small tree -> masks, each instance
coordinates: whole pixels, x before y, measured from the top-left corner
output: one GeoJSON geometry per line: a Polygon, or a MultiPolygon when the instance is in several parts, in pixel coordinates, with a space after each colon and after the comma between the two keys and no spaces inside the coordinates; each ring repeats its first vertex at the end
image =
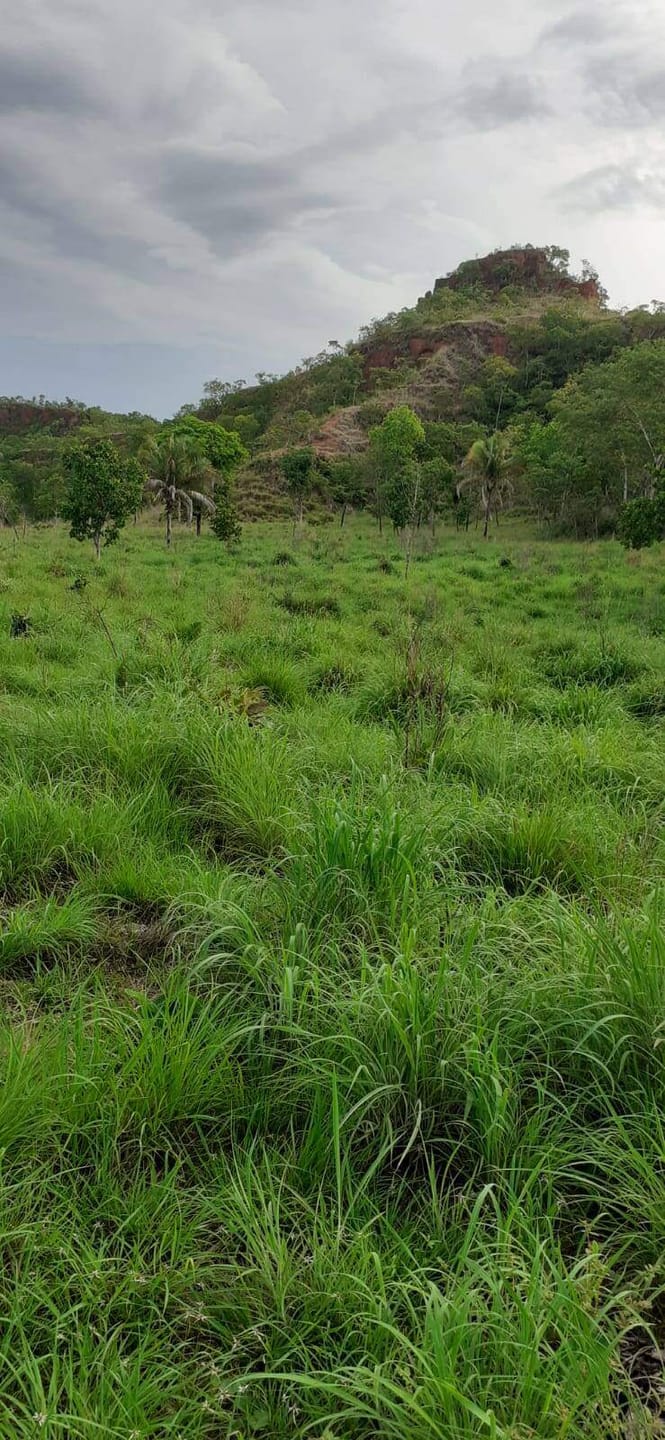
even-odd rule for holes
{"type": "Polygon", "coordinates": [[[10,525],[15,531],[19,515],[19,507],[18,498],[11,482],[0,475],[0,525],[10,525]]]}
{"type": "Polygon", "coordinates": [[[454,501],[455,509],[455,513],[456,529],[468,531],[472,513],[472,507],[470,498],[468,495],[456,493],[454,501]]]}
{"type": "Polygon", "coordinates": [[[408,406],[401,406],[388,413],[381,425],[370,431],[370,459],[375,480],[377,511],[380,529],[384,508],[398,531],[415,522],[416,496],[420,490],[420,468],[417,462],[425,444],[425,432],[421,421],[408,406]]]}
{"type": "Polygon", "coordinates": [[[64,453],[63,466],[67,479],[67,493],[62,515],[70,522],[70,536],[80,541],[92,539],[97,560],[102,546],[114,543],[127,520],[140,506],[145,482],[145,475],[136,459],[123,457],[113,443],[106,439],[90,439],[74,444],[64,453]]]}
{"type": "Polygon", "coordinates": [[[280,466],[286,484],[286,488],[294,506],[294,526],[302,524],[305,501],[312,495],[315,472],[315,455],[313,450],[308,447],[289,451],[281,457],[280,466]]]}
{"type": "Polygon", "coordinates": [[[358,457],[341,457],[328,462],[328,478],[330,498],[340,510],[340,526],[343,527],[348,509],[362,510],[366,502],[366,489],[364,481],[364,468],[362,460],[358,457]]]}
{"type": "Polygon", "coordinates": [[[487,538],[492,507],[496,516],[509,485],[510,455],[508,438],[504,432],[496,431],[489,437],[475,441],[469,450],[465,463],[466,474],[459,484],[459,489],[470,483],[478,484],[484,516],[483,536],[487,538]]]}
{"type": "Polygon", "coordinates": [[[437,517],[441,515],[452,499],[454,470],[452,465],[442,456],[436,456],[423,462],[421,469],[421,483],[420,520],[429,519],[434,537],[437,517]]]}
{"type": "Polygon", "coordinates": [[[629,501],[620,512],[616,534],[625,548],[638,549],[645,548],[665,538],[665,468],[659,466],[653,489],[653,496],[642,496],[629,501]]]}
{"type": "Polygon", "coordinates": [[[241,526],[234,502],[230,481],[225,478],[218,482],[215,497],[215,508],[210,520],[211,527],[218,540],[225,543],[230,548],[239,542],[241,534],[241,526]]]}

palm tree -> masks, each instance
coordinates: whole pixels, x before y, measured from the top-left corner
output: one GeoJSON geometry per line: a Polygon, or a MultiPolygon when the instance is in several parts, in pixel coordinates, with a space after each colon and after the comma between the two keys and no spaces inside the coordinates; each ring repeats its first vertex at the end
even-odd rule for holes
{"type": "Polygon", "coordinates": [[[208,463],[188,437],[164,431],[161,435],[149,437],[142,451],[142,459],[149,473],[147,486],[163,504],[166,518],[166,545],[171,545],[173,516],[184,512],[188,525],[196,512],[196,534],[200,534],[202,512],[214,513],[214,503],[202,491],[192,488],[193,482],[205,480],[209,473],[208,463]]]}
{"type": "Polygon", "coordinates": [[[465,476],[457,484],[458,498],[466,485],[475,481],[480,487],[480,497],[484,513],[484,538],[487,538],[492,506],[498,519],[498,511],[510,487],[510,453],[508,439],[504,432],[495,431],[490,437],[476,440],[471,447],[464,462],[465,476]]]}

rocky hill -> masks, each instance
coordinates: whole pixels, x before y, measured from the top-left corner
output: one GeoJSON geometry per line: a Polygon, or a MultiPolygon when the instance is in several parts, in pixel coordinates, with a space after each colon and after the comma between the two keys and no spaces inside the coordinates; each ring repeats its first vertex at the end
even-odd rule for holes
{"type": "MultiPolygon", "coordinates": [[[[409,404],[425,423],[459,426],[461,444],[469,427],[493,428],[524,418],[547,420],[557,392],[588,364],[600,364],[620,349],[641,340],[665,337],[665,306],[642,307],[629,313],[611,311],[599,277],[586,261],[580,275],[571,274],[568,253],[560,248],[525,245],[465,261],[449,275],[439,278],[412,306],[368,323],[353,343],[330,345],[283,376],[259,375],[257,385],[209,381],[200,405],[183,408],[238,432],[253,456],[238,486],[244,516],[281,514],[286,502],[281,491],[279,457],[291,446],[311,445],[324,462],[360,453],[367,447],[370,431],[394,405],[409,404]]],[[[123,439],[153,423],[141,415],[113,416],[69,402],[54,404],[40,401],[0,400],[0,459],[10,480],[18,475],[22,494],[47,493],[45,483],[57,467],[59,447],[82,425],[123,439]]]]}
{"type": "Polygon", "coordinates": [[[568,253],[556,247],[536,247],[528,245],[493,252],[483,257],[464,262],[452,273],[435,281],[433,294],[443,290],[461,292],[473,285],[480,285],[484,291],[495,296],[511,287],[516,287],[527,293],[575,296],[598,303],[604,302],[606,298],[597,274],[586,262],[583,275],[579,278],[568,271],[568,253]]]}
{"type": "Polygon", "coordinates": [[[352,454],[366,446],[370,426],[395,404],[409,403],[424,420],[486,420],[482,390],[489,405],[496,375],[514,381],[522,395],[540,385],[537,402],[542,412],[555,390],[590,359],[604,359],[618,346],[631,343],[645,321],[644,313],[621,317],[607,308],[607,298],[596,272],[586,263],[581,276],[570,273],[568,252],[558,248],[526,246],[502,250],[464,263],[449,275],[441,278],[413,306],[373,321],[362,329],[356,342],[328,349],[280,377],[263,377],[259,385],[229,387],[233,392],[206,399],[198,413],[239,429],[256,455],[275,453],[292,444],[311,443],[322,458],[352,454]]]}

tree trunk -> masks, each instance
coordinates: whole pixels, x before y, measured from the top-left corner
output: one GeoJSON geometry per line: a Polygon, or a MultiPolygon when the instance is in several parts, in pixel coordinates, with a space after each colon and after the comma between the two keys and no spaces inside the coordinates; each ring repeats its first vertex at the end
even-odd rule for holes
{"type": "Polygon", "coordinates": [[[201,527],[202,513],[200,509],[196,511],[196,536],[200,538],[201,532],[201,527]]]}
{"type": "Polygon", "coordinates": [[[170,509],[167,509],[166,514],[166,546],[170,548],[172,536],[172,518],[170,509]]]}
{"type": "Polygon", "coordinates": [[[98,532],[94,537],[95,557],[98,562],[100,558],[101,546],[101,536],[98,532]]]}
{"type": "Polygon", "coordinates": [[[340,525],[341,529],[344,525],[347,510],[347,506],[345,503],[342,507],[340,525]]]}
{"type": "Polygon", "coordinates": [[[483,538],[488,538],[488,531],[490,519],[491,499],[489,496],[485,504],[483,538]]]}

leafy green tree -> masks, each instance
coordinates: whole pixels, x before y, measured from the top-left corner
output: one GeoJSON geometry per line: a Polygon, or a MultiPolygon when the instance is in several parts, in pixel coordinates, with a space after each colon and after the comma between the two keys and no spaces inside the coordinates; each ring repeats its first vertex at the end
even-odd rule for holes
{"type": "Polygon", "coordinates": [[[370,459],[375,481],[376,506],[380,529],[384,511],[388,514],[397,530],[401,530],[409,523],[415,523],[420,493],[420,473],[419,458],[425,444],[425,432],[421,421],[408,406],[400,406],[389,412],[382,423],[370,430],[370,459]]]}
{"type": "Polygon", "coordinates": [[[581,458],[583,474],[597,481],[607,496],[628,501],[649,485],[659,456],[665,452],[665,340],[642,343],[624,350],[602,365],[586,367],[582,374],[565,386],[553,407],[563,442],[569,450],[576,449],[581,458]]]}
{"type": "Polygon", "coordinates": [[[477,486],[484,516],[484,524],[483,535],[487,538],[492,509],[497,517],[510,485],[511,457],[509,441],[505,432],[496,431],[488,437],[476,440],[471,447],[466,458],[465,467],[466,474],[459,483],[460,489],[468,485],[477,486]]]}
{"type": "Polygon", "coordinates": [[[242,411],[233,415],[233,429],[245,446],[250,449],[260,433],[261,427],[260,422],[257,416],[249,411],[242,411]]]}
{"type": "MultiPolygon", "coordinates": [[[[239,435],[214,422],[201,420],[190,413],[171,428],[176,435],[192,442],[209,467],[209,480],[213,505],[217,505],[219,495],[221,510],[225,512],[232,503],[230,481],[235,471],[249,459],[249,454],[239,435]]],[[[201,523],[204,510],[210,512],[208,506],[201,503],[200,494],[192,493],[197,538],[201,532],[201,523]]]]}
{"type": "Polygon", "coordinates": [[[270,449],[279,449],[283,447],[306,448],[318,429],[316,418],[307,410],[297,409],[280,415],[273,420],[266,430],[263,438],[265,446],[270,449]]]}
{"type": "Polygon", "coordinates": [[[365,468],[361,457],[340,457],[329,462],[327,469],[328,490],[331,498],[340,511],[340,526],[343,526],[348,509],[362,510],[366,502],[365,468]]]}
{"type": "Polygon", "coordinates": [[[249,454],[238,434],[225,428],[219,424],[203,420],[191,414],[181,419],[172,427],[176,435],[183,436],[191,440],[195,443],[200,454],[204,456],[214,471],[221,475],[228,477],[249,459],[249,454]]]}
{"type": "Polygon", "coordinates": [[[421,473],[420,512],[418,518],[418,523],[428,519],[434,536],[436,521],[452,501],[455,471],[453,465],[441,456],[436,456],[422,462],[421,473]]]}
{"type": "Polygon", "coordinates": [[[287,492],[291,498],[294,510],[294,525],[302,524],[305,502],[310,498],[314,488],[315,470],[315,453],[309,446],[288,451],[281,457],[280,468],[285,481],[287,492]]]}
{"type": "MultiPolygon", "coordinates": [[[[171,546],[173,518],[184,510],[188,523],[192,520],[194,510],[210,514],[214,513],[214,502],[202,491],[194,487],[199,483],[204,483],[209,479],[210,467],[196,439],[187,434],[179,434],[171,428],[148,439],[141,453],[148,472],[147,486],[162,504],[165,512],[167,546],[171,546]]],[[[201,526],[197,520],[197,534],[201,526]]]]}
{"type": "Polygon", "coordinates": [[[665,538],[665,468],[662,460],[656,475],[653,495],[637,497],[625,504],[620,513],[617,528],[617,536],[626,548],[641,549],[665,538]]]}
{"type": "Polygon", "coordinates": [[[460,464],[466,455],[473,440],[483,435],[483,428],[475,423],[464,423],[445,421],[424,422],[425,439],[422,455],[425,460],[441,457],[454,466],[460,464]]]}
{"type": "Polygon", "coordinates": [[[16,492],[10,480],[0,475],[0,524],[15,527],[19,516],[19,504],[16,492]]]}
{"type": "Polygon", "coordinates": [[[140,507],[146,476],[136,459],[123,457],[113,443],[105,438],[75,442],[63,455],[63,466],[67,479],[67,490],[63,514],[70,524],[70,536],[78,540],[92,539],[97,560],[102,546],[115,542],[128,517],[140,507]]]}
{"type": "Polygon", "coordinates": [[[528,420],[512,431],[513,452],[517,471],[521,476],[524,503],[536,510],[539,519],[551,525],[564,523],[566,515],[572,515],[572,497],[579,492],[578,457],[564,445],[557,421],[547,424],[528,420]]]}
{"type": "Polygon", "coordinates": [[[477,383],[466,388],[464,392],[465,405],[472,416],[484,425],[503,428],[515,411],[520,401],[520,395],[518,387],[519,373],[517,368],[501,355],[492,355],[480,367],[477,383]]]}
{"type": "Polygon", "coordinates": [[[203,390],[203,397],[198,408],[198,413],[203,420],[215,420],[228,402],[230,398],[240,393],[245,387],[245,382],[241,379],[234,382],[226,382],[215,378],[204,383],[203,390]]]}
{"type": "Polygon", "coordinates": [[[414,457],[408,457],[390,479],[385,491],[386,510],[395,530],[399,533],[410,527],[415,528],[419,525],[421,518],[422,466],[414,457]]]}
{"type": "Polygon", "coordinates": [[[526,427],[516,444],[524,479],[541,514],[578,534],[598,534],[601,523],[610,531],[622,506],[632,499],[652,498],[655,475],[665,448],[665,340],[655,340],[625,348],[600,365],[588,364],[580,374],[570,378],[551,404],[553,419],[549,425],[526,427]]]}
{"type": "Polygon", "coordinates": [[[520,394],[520,403],[514,408],[546,418],[548,405],[554,394],[571,376],[582,371],[586,365],[604,362],[621,346],[627,344],[626,322],[620,317],[596,311],[591,319],[588,310],[580,310],[579,305],[560,306],[548,310],[537,319],[520,319],[509,325],[507,335],[510,353],[518,373],[514,385],[520,394]]]}

